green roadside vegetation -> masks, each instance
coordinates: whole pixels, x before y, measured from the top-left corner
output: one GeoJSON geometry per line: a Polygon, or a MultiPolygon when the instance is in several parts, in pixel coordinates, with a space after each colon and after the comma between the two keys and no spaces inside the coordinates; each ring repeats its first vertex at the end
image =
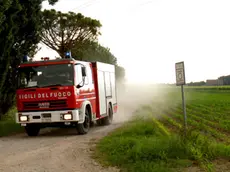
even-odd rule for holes
{"type": "Polygon", "coordinates": [[[12,108],[6,115],[4,115],[0,121],[0,137],[5,136],[6,136],[16,133],[23,131],[23,129],[20,125],[15,122],[15,118],[16,108],[12,108]]]}
{"type": "Polygon", "coordinates": [[[196,170],[213,171],[218,171],[218,167],[215,162],[220,159],[222,163],[226,163],[226,167],[223,166],[219,171],[227,171],[227,167],[230,157],[230,97],[228,93],[224,94],[218,91],[214,92],[207,87],[204,92],[190,89],[186,91],[188,127],[187,136],[184,138],[183,121],[183,114],[181,106],[181,99],[180,88],[165,89],[166,94],[161,98],[165,100],[153,100],[152,106],[144,106],[137,110],[132,120],[124,126],[118,129],[99,141],[96,147],[94,157],[102,164],[107,165],[116,166],[124,171],[133,172],[156,172],[185,171],[191,168],[196,168],[196,170]]]}

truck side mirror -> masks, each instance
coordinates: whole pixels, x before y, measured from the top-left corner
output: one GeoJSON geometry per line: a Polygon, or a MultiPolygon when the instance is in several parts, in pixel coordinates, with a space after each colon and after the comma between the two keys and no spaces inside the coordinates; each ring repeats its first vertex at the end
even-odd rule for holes
{"type": "Polygon", "coordinates": [[[83,65],[81,68],[82,72],[82,76],[85,77],[86,75],[86,69],[83,65]]]}
{"type": "Polygon", "coordinates": [[[81,88],[82,87],[79,83],[76,87],[77,88],[81,88]]]}

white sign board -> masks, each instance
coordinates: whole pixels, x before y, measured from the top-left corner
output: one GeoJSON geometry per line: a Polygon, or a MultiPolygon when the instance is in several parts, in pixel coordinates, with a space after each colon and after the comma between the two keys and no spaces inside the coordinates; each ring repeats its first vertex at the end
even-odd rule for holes
{"type": "Polygon", "coordinates": [[[181,85],[185,85],[186,84],[185,77],[184,62],[177,62],[179,63],[175,63],[176,77],[176,84],[177,86],[181,85]]]}

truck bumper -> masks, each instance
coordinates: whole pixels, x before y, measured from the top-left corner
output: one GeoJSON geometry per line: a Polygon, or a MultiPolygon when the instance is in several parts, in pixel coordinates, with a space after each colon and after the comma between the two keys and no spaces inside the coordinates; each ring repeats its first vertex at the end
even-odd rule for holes
{"type": "Polygon", "coordinates": [[[81,118],[80,114],[78,109],[74,110],[69,110],[55,111],[51,111],[33,112],[20,112],[16,113],[16,123],[22,124],[33,123],[46,123],[65,122],[78,122],[81,118]]]}

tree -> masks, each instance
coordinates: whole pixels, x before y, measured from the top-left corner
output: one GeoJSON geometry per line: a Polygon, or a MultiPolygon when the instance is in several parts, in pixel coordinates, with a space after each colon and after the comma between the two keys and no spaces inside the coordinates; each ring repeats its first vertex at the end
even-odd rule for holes
{"type": "Polygon", "coordinates": [[[77,14],[73,12],[63,13],[59,11],[55,11],[54,9],[50,10],[45,10],[43,11],[41,20],[43,22],[41,35],[42,41],[45,45],[57,52],[63,59],[65,52],[71,50],[72,48],[82,44],[86,41],[90,40],[91,41],[97,40],[98,35],[100,35],[99,28],[101,27],[101,23],[97,20],[89,18],[84,16],[80,13],[77,14]]]}
{"type": "Polygon", "coordinates": [[[115,65],[116,77],[117,80],[123,80],[125,76],[125,69],[117,64],[117,58],[111,53],[110,49],[101,45],[97,42],[87,41],[88,42],[84,42],[84,44],[78,45],[77,48],[73,47],[72,51],[72,55],[76,60],[91,61],[97,61],[115,65]]]}
{"type": "Polygon", "coordinates": [[[116,65],[117,63],[117,59],[110,51],[110,49],[103,46],[97,42],[90,41],[86,41],[82,44],[78,44],[77,47],[73,47],[71,51],[72,53],[73,58],[77,59],[75,60],[93,61],[98,61],[102,62],[116,65]]]}
{"type": "Polygon", "coordinates": [[[49,4],[52,5],[53,5],[57,2],[59,1],[57,0],[48,0],[49,4]]]}
{"type": "MultiPolygon", "coordinates": [[[[20,64],[22,56],[30,52],[35,50],[37,44],[40,40],[39,35],[41,28],[40,18],[41,14],[41,6],[42,0],[26,0],[28,1],[20,0],[0,0],[0,25],[1,23],[0,32],[0,101],[0,116],[8,111],[8,110],[13,104],[15,99],[16,71],[16,67],[20,64]]],[[[49,0],[50,3],[54,4],[58,0],[49,0]]]]}
{"type": "Polygon", "coordinates": [[[115,68],[116,66],[115,70],[116,80],[123,81],[125,80],[125,68],[124,68],[121,66],[116,65],[115,68]]]}
{"type": "Polygon", "coordinates": [[[104,47],[97,42],[97,38],[100,33],[99,30],[101,26],[100,21],[86,17],[79,13],[78,14],[72,13],[74,12],[64,13],[58,12],[54,10],[44,10],[42,18],[43,24],[42,33],[41,31],[42,42],[47,46],[55,51],[63,58],[66,51],[71,50],[72,56],[74,58],[77,60],[92,61],[98,61],[102,62],[116,65],[117,76],[124,77],[125,71],[124,73],[124,68],[117,66],[117,58],[111,53],[109,48],[104,47]]]}
{"type": "Polygon", "coordinates": [[[8,84],[6,84],[8,80],[7,79],[9,72],[11,60],[10,55],[11,51],[11,47],[13,46],[15,40],[15,36],[14,33],[18,31],[18,26],[13,22],[16,20],[17,16],[21,9],[21,7],[18,1],[16,0],[12,0],[10,1],[3,1],[0,3],[1,19],[0,41],[0,101],[0,114],[5,113],[5,108],[4,104],[7,103],[7,93],[10,91],[11,87],[7,88],[8,84]]]}

